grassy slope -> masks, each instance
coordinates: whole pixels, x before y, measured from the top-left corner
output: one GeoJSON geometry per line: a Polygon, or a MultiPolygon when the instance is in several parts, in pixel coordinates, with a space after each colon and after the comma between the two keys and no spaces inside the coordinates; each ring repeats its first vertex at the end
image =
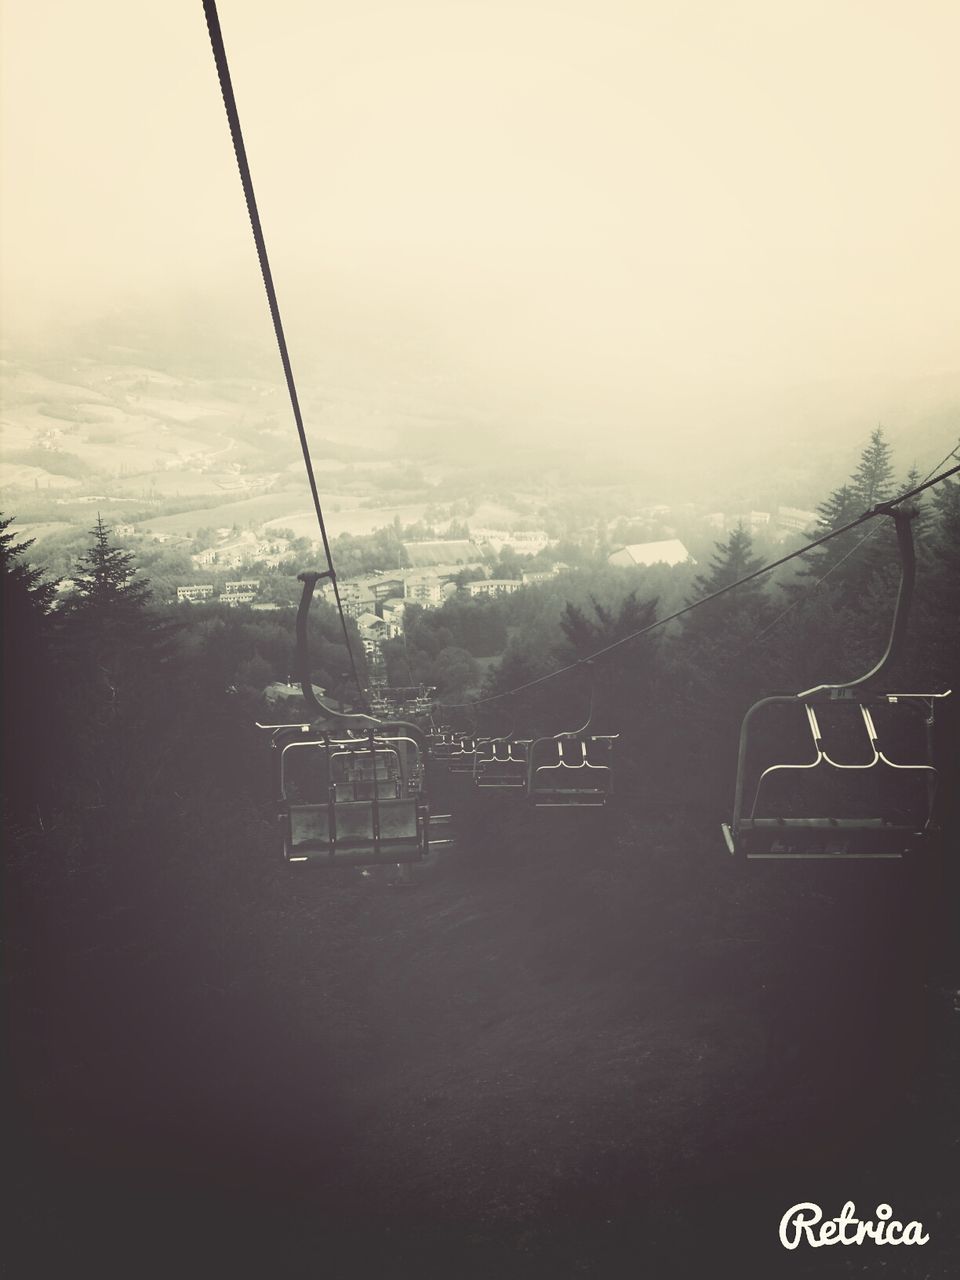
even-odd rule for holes
{"type": "Polygon", "coordinates": [[[36,1275],[58,1274],[61,1254],[94,1261],[100,1274],[413,1276],[846,1275],[876,1264],[865,1248],[786,1255],[775,1242],[778,1217],[791,1203],[812,1198],[833,1215],[849,1197],[868,1214],[882,1197],[934,1230],[934,1245],[882,1254],[892,1276],[954,1275],[957,1219],[947,1182],[950,1012],[925,985],[938,886],[902,865],[739,867],[725,857],[712,815],[573,821],[458,797],[465,841],[405,889],[352,873],[292,875],[271,859],[272,829],[241,805],[210,806],[191,827],[191,838],[157,836],[148,895],[137,898],[136,878],[42,902],[27,875],[13,902],[21,921],[10,964],[24,1143],[18,1209],[36,1275]]]}

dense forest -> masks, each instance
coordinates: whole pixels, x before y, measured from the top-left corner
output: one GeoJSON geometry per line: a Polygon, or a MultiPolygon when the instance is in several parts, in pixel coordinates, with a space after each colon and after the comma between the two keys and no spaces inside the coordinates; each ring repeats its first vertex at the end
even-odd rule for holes
{"type": "MultiPolygon", "coordinates": [[[[772,1276],[765,1234],[746,1247],[738,1233],[758,1205],[764,1232],[793,1201],[858,1198],[866,1216],[881,1198],[927,1223],[935,1241],[896,1275],[948,1276],[959,1261],[955,1204],[957,1021],[958,695],[944,700],[937,728],[941,845],[899,865],[742,867],[726,855],[718,824],[730,817],[739,722],[756,698],[864,673],[884,650],[900,573],[892,522],[881,517],[585,666],[579,661],[760,566],[749,532],[736,528],[697,570],[615,569],[589,554],[552,579],[499,599],[451,598],[440,610],[407,609],[405,636],[385,645],[389,682],[439,687],[438,721],[528,735],[582,725],[617,733],[617,801],[596,824],[538,825],[529,812],[435,784],[461,821],[461,843],[404,896],[346,872],[294,881],[279,860],[263,734],[263,689],[292,675],[294,611],[156,604],[148,572],[98,519],[62,597],[9,516],[2,521],[7,977],[18,1240],[38,1276],[72,1250],[104,1274],[305,1274],[612,1275],[627,1257],[644,1274],[694,1276],[714,1247],[735,1251],[731,1272],[772,1276]],[[469,705],[570,665],[557,679],[473,711],[469,705]],[[500,1037],[520,1012],[532,1031],[500,1037]]],[[[944,481],[916,502],[917,587],[905,652],[888,679],[891,689],[945,692],[960,681],[960,482],[944,481]]],[[[854,474],[823,498],[819,535],[923,479],[897,473],[881,431],[874,432],[854,474]]],[[[319,601],[310,620],[315,682],[339,698],[352,697],[338,615],[319,601]]],[[[828,1275],[864,1270],[863,1250],[830,1250],[828,1275]]],[[[792,751],[794,728],[774,723],[765,745],[792,751]]]]}

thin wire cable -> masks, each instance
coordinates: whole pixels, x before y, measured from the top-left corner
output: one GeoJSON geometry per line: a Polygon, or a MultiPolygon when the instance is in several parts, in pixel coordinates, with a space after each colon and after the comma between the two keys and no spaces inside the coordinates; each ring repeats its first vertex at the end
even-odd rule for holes
{"type": "MultiPolygon", "coordinates": [[[[855,554],[870,539],[875,536],[878,527],[874,526],[846,553],[837,560],[821,577],[794,600],[771,622],[751,640],[741,653],[757,644],[779,625],[781,621],[801,603],[806,600],[838,569],[855,554]]],[[[951,458],[956,457],[960,442],[946,454],[927,474],[923,481],[927,480],[951,458]]]]}
{"type": "Polygon", "coordinates": [[[438,705],[445,709],[455,710],[476,707],[520,693],[543,684],[638,639],[702,606],[795,559],[878,516],[889,513],[892,508],[918,495],[927,489],[960,472],[960,464],[890,500],[878,504],[847,524],[820,537],[776,560],[654,622],[609,644],[577,661],[506,691],[467,703],[438,705]]]}
{"type": "Polygon", "coordinates": [[[203,7],[236,158],[276,338],[298,433],[327,563],[327,574],[332,584],[354,681],[362,700],[363,691],[346,622],[301,411],[261,224],[221,30],[215,0],[203,0],[203,7]]]}

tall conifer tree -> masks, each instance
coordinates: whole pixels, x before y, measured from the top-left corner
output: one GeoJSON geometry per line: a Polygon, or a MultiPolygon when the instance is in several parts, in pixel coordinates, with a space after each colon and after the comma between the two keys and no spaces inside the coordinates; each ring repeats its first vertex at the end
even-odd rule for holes
{"type": "Polygon", "coordinates": [[[12,517],[0,518],[0,577],[2,581],[2,670],[4,735],[2,781],[6,813],[27,821],[34,820],[49,800],[48,773],[54,748],[38,726],[56,724],[57,701],[54,678],[48,660],[49,611],[56,593],[56,584],[44,581],[42,569],[32,567],[23,559],[34,540],[17,541],[10,528],[12,517]]]}
{"type": "MultiPolygon", "coordinates": [[[[758,578],[712,603],[685,616],[683,624],[685,636],[700,638],[716,638],[718,645],[724,645],[722,633],[741,636],[759,626],[768,606],[764,580],[758,578]]],[[[708,571],[695,577],[692,592],[687,604],[729,586],[761,568],[764,562],[753,554],[752,535],[740,523],[725,542],[718,542],[708,571]]]]}
{"type": "Polygon", "coordinates": [[[890,458],[890,447],[885,438],[882,428],[878,426],[871,434],[870,442],[864,450],[851,482],[853,492],[863,511],[893,496],[893,468],[890,458]]]}

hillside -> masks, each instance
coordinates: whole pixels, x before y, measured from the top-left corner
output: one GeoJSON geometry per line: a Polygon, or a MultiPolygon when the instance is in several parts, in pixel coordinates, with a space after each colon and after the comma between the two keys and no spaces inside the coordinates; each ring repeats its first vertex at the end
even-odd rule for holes
{"type": "MultiPolygon", "coordinates": [[[[712,818],[560,821],[545,832],[540,816],[493,805],[463,823],[471,836],[403,889],[349,872],[292,874],[268,855],[269,828],[227,811],[192,852],[175,846],[148,915],[135,909],[96,937],[74,907],[59,922],[58,966],[35,970],[20,998],[20,1071],[29,1075],[29,1111],[44,1140],[19,1189],[31,1254],[53,1267],[61,1245],[43,1235],[38,1197],[56,1214],[70,1251],[96,1249],[101,1275],[160,1274],[187,1250],[191,1273],[299,1275],[317,1265],[328,1276],[602,1276],[631,1273],[690,1278],[721,1257],[725,1275],[783,1275],[775,1228],[786,1207],[809,1196],[824,1205],[892,1203],[905,1215],[921,1214],[936,1237],[915,1274],[945,1280],[957,1259],[949,1170],[950,1054],[956,1053],[949,1003],[926,984],[938,880],[917,866],[740,868],[727,858],[712,818]]],[[[862,1250],[791,1258],[791,1275],[861,1275],[862,1250]]]]}

